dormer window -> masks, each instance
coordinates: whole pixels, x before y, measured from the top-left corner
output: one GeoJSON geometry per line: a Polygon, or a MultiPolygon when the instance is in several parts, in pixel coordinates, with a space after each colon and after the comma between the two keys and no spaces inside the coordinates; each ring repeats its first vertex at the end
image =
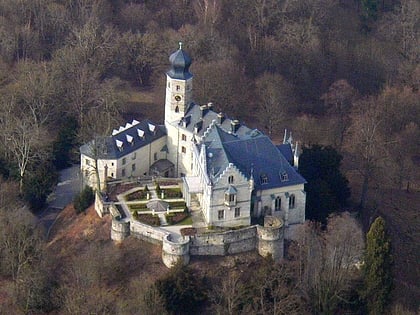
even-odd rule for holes
{"type": "Polygon", "coordinates": [[[150,132],[154,133],[156,129],[156,126],[154,125],[149,123],[148,126],[150,132]]]}
{"type": "Polygon", "coordinates": [[[139,138],[144,139],[144,134],[145,134],[143,130],[139,129],[137,129],[137,131],[139,138]]]}
{"type": "Polygon", "coordinates": [[[267,174],[263,174],[260,176],[260,180],[261,184],[267,184],[268,182],[268,178],[267,174]]]}
{"type": "Polygon", "coordinates": [[[285,172],[281,172],[280,174],[280,178],[282,182],[287,181],[288,181],[288,174],[285,172]]]}
{"type": "Polygon", "coordinates": [[[119,151],[122,151],[123,149],[123,142],[119,140],[116,140],[116,145],[119,151]]]}
{"type": "Polygon", "coordinates": [[[132,145],[134,144],[134,140],[133,142],[134,138],[130,135],[126,135],[127,142],[132,145]]]}

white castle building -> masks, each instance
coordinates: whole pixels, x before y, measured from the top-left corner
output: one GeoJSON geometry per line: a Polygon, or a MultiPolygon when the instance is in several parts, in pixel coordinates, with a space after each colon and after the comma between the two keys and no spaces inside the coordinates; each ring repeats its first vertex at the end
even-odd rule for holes
{"type": "Polygon", "coordinates": [[[192,194],[196,196],[201,206],[205,220],[208,225],[230,227],[251,225],[251,217],[270,215],[283,218],[286,227],[304,222],[306,197],[304,189],[305,180],[297,171],[298,151],[291,138],[287,139],[286,134],[282,145],[276,146],[268,137],[258,130],[249,128],[238,121],[230,119],[224,114],[215,112],[211,103],[204,105],[195,104],[193,100],[193,76],[189,70],[191,59],[181,47],[169,57],[171,68],[167,73],[164,126],[158,125],[146,120],[142,122],[134,121],[113,131],[112,135],[87,143],[81,147],[81,170],[86,183],[95,186],[99,177],[102,186],[106,179],[136,178],[147,175],[156,175],[166,177],[182,177],[184,198],[189,206],[192,194]]]}

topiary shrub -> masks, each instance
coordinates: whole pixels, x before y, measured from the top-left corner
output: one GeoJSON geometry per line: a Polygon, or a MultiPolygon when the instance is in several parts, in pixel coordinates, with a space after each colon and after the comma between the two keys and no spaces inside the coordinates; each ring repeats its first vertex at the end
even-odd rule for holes
{"type": "Polygon", "coordinates": [[[92,188],[88,186],[85,186],[85,187],[79,194],[75,196],[73,202],[76,213],[80,213],[86,210],[94,201],[94,193],[92,188]]]}
{"type": "Polygon", "coordinates": [[[158,196],[160,196],[161,192],[161,188],[158,182],[156,182],[156,184],[155,189],[158,196]]]}

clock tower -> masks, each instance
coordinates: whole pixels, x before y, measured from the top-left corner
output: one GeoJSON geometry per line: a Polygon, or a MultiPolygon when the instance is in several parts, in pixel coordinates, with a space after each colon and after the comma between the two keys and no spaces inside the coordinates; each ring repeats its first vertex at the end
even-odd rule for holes
{"type": "Polygon", "coordinates": [[[192,79],[193,77],[189,70],[191,63],[191,59],[188,55],[182,48],[182,43],[179,43],[179,49],[170,56],[169,60],[171,64],[171,68],[166,74],[167,78],[166,87],[165,112],[165,126],[177,124],[187,111],[192,101],[192,79]]]}

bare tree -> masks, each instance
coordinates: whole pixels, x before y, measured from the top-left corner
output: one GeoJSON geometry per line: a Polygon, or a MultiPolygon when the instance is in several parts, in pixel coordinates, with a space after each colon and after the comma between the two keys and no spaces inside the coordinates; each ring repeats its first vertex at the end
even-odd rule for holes
{"type": "Polygon", "coordinates": [[[334,130],[335,130],[334,134],[338,134],[338,138],[335,144],[340,152],[344,142],[344,138],[350,126],[351,121],[350,118],[350,112],[352,104],[355,99],[357,95],[357,91],[345,80],[338,80],[331,85],[326,93],[325,92],[321,98],[324,101],[328,112],[331,116],[333,122],[334,130]]]}
{"type": "Polygon", "coordinates": [[[210,29],[210,35],[212,36],[214,32],[215,26],[218,21],[220,17],[222,5],[220,0],[199,0],[194,3],[194,10],[198,18],[199,22],[205,27],[210,29]]]}
{"type": "Polygon", "coordinates": [[[3,131],[2,140],[3,147],[6,148],[4,154],[17,164],[18,168],[20,185],[20,189],[22,193],[23,182],[29,163],[39,158],[48,154],[47,147],[51,139],[48,138],[45,128],[38,125],[36,121],[35,122],[31,113],[29,117],[23,115],[26,113],[16,113],[17,107],[14,99],[12,98],[11,100],[3,102],[0,113],[0,126],[3,131]]]}
{"type": "Polygon", "coordinates": [[[363,235],[360,227],[354,218],[347,214],[330,218],[328,224],[326,233],[318,230],[316,226],[312,225],[305,226],[300,236],[299,243],[303,265],[301,281],[302,287],[314,311],[318,313],[332,314],[341,303],[345,304],[350,302],[349,295],[354,286],[354,281],[360,277],[360,273],[357,267],[363,254],[363,235]]]}
{"type": "Polygon", "coordinates": [[[375,174],[380,168],[380,162],[386,157],[385,150],[386,143],[381,132],[381,127],[383,120],[381,109],[375,97],[369,97],[356,102],[352,115],[351,136],[348,140],[347,145],[348,150],[352,153],[352,157],[356,167],[362,178],[362,185],[359,204],[360,208],[364,208],[366,204],[370,182],[375,174]]]}
{"type": "Polygon", "coordinates": [[[224,276],[221,282],[220,287],[219,285],[211,291],[210,296],[215,314],[230,314],[228,315],[238,314],[245,295],[245,287],[241,278],[241,275],[236,271],[231,271],[226,275],[224,276]]]}
{"type": "Polygon", "coordinates": [[[294,101],[292,92],[293,88],[281,75],[265,73],[257,79],[256,84],[259,97],[259,106],[261,123],[267,127],[269,136],[271,136],[276,127],[284,121],[293,107],[294,101]]]}
{"type": "Polygon", "coordinates": [[[27,208],[15,201],[0,208],[0,250],[2,258],[1,265],[2,270],[16,282],[21,278],[22,274],[28,268],[38,260],[39,260],[42,252],[42,240],[38,231],[35,226],[35,221],[27,208]]]}

